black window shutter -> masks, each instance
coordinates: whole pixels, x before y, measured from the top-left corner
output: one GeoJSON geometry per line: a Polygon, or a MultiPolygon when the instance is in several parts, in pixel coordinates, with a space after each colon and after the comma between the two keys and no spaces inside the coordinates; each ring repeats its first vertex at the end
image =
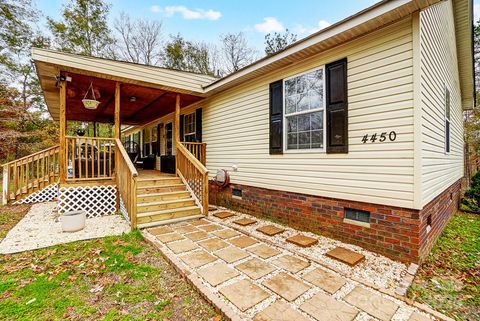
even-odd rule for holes
{"type": "Polygon", "coordinates": [[[180,136],[180,141],[182,142],[186,141],[184,139],[184,115],[182,115],[184,114],[180,115],[180,122],[179,126],[180,126],[179,130],[180,136]]]}
{"type": "Polygon", "coordinates": [[[196,142],[202,142],[202,108],[198,108],[197,110],[196,108],[195,114],[196,120],[195,118],[195,123],[196,129],[195,127],[196,138],[196,142]]]}
{"type": "Polygon", "coordinates": [[[347,72],[347,58],[326,65],[326,109],[327,131],[327,153],[348,153],[348,115],[347,72]]]}
{"type": "Polygon", "coordinates": [[[280,80],[270,84],[270,115],[269,146],[270,154],[283,154],[283,80],[280,80]]]}
{"type": "Polygon", "coordinates": [[[157,139],[156,143],[157,149],[157,156],[160,156],[161,154],[161,138],[160,140],[161,125],[159,124],[158,123],[156,128],[157,132],[157,139]]]}

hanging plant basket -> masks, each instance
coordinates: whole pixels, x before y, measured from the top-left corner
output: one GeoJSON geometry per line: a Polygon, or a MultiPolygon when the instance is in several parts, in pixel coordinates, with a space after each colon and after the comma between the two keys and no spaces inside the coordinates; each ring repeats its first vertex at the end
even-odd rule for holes
{"type": "Polygon", "coordinates": [[[94,110],[97,109],[97,108],[100,103],[100,101],[96,100],[95,93],[93,87],[93,83],[91,82],[89,87],[82,101],[83,104],[86,109],[94,110]],[[89,91],[91,91],[93,99],[87,97],[89,93],[89,91]]]}
{"type": "Polygon", "coordinates": [[[99,101],[92,99],[82,99],[82,102],[84,106],[86,109],[95,110],[97,108],[100,103],[99,101]]]}

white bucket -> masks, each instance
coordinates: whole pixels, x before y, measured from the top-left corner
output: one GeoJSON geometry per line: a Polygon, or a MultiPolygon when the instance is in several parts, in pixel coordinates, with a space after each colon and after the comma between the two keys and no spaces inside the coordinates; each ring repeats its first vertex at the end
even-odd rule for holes
{"type": "Polygon", "coordinates": [[[85,227],[86,215],[85,211],[79,210],[80,211],[75,211],[65,212],[65,214],[61,217],[60,218],[62,225],[62,230],[65,232],[74,232],[82,230],[85,227]]]}

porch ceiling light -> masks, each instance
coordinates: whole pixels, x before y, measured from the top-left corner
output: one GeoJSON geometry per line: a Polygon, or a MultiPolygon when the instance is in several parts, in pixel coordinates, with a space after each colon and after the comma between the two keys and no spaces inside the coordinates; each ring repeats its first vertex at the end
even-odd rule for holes
{"type": "Polygon", "coordinates": [[[130,96],[129,99],[130,102],[136,102],[137,98],[136,96],[130,96]]]}
{"type": "Polygon", "coordinates": [[[96,101],[95,93],[93,88],[93,84],[91,81],[89,88],[88,88],[82,101],[83,104],[86,109],[95,110],[98,106],[100,103],[97,99],[96,101]],[[91,92],[93,99],[88,98],[88,95],[90,91],[92,91],[91,92]]]}

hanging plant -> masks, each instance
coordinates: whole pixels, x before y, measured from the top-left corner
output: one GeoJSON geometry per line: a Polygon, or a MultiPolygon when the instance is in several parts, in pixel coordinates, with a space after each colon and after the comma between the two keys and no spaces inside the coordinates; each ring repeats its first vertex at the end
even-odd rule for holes
{"type": "Polygon", "coordinates": [[[86,92],[84,97],[82,100],[82,102],[85,108],[88,109],[95,110],[98,106],[100,103],[97,99],[96,101],[95,93],[93,87],[93,82],[91,82],[89,87],[86,92]],[[91,97],[93,97],[93,99],[87,98],[90,91],[91,91],[91,97]]]}

